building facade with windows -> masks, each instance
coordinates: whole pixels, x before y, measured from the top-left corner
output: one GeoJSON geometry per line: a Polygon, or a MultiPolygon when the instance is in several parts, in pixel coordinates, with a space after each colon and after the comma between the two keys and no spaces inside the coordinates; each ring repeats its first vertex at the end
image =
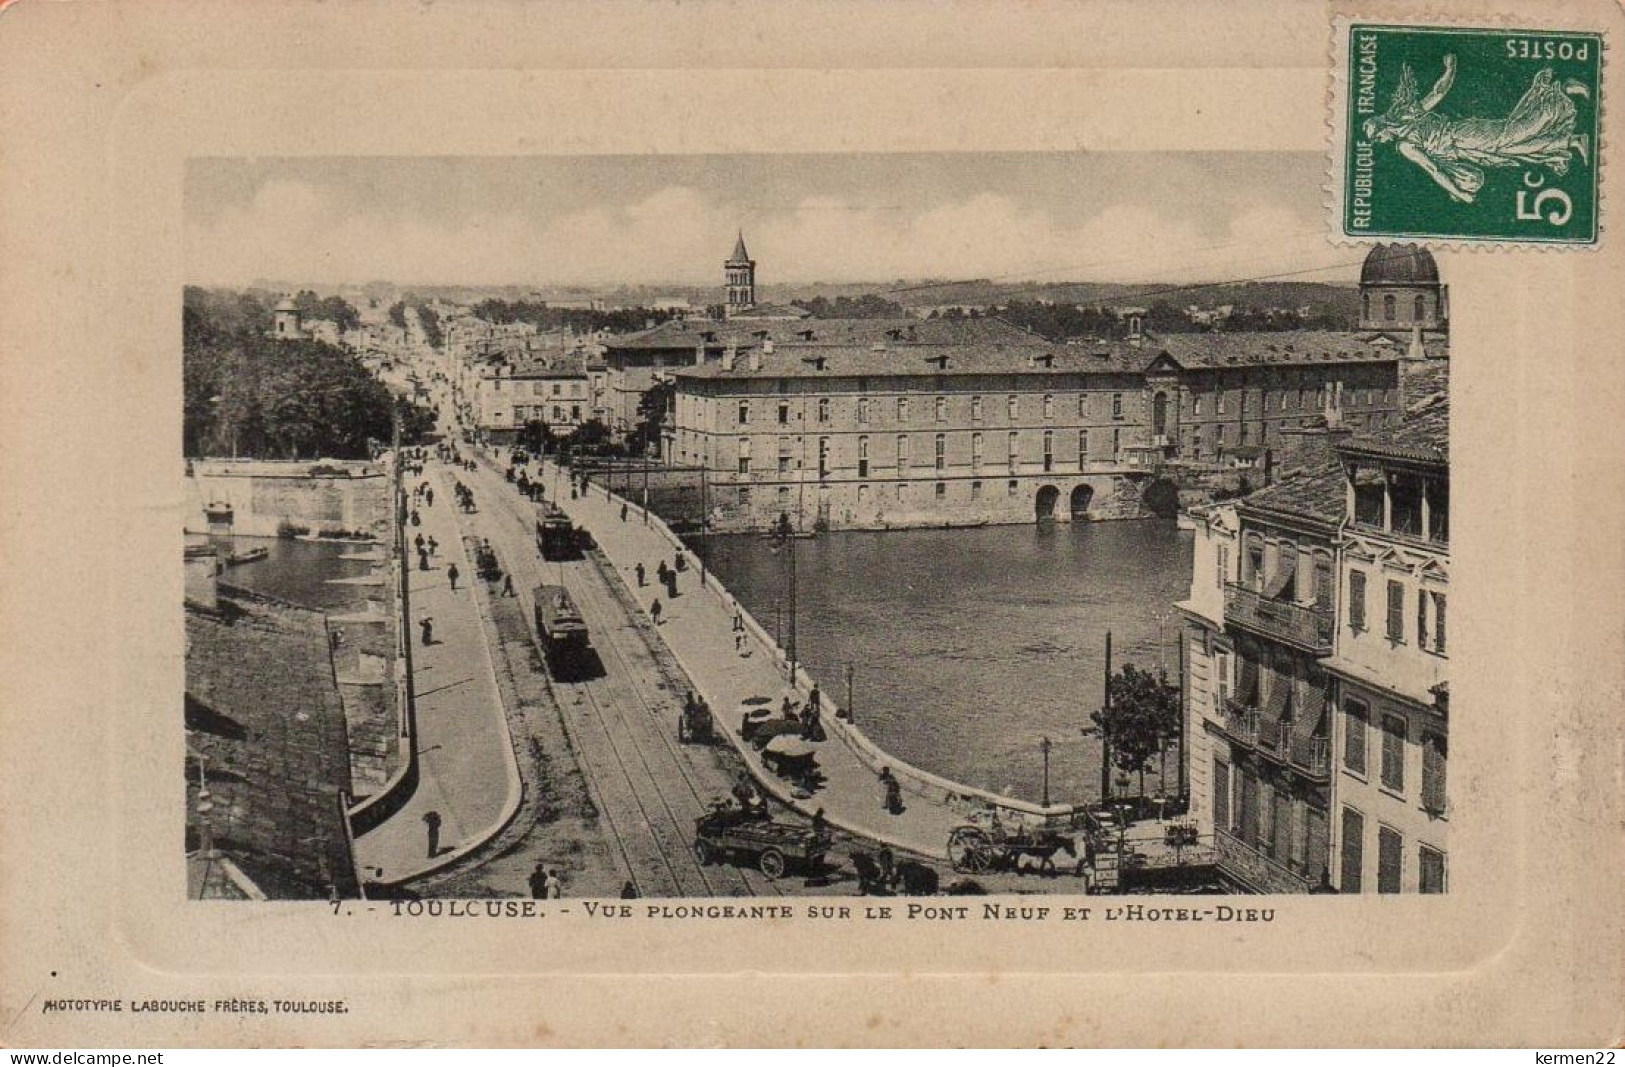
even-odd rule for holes
{"type": "Polygon", "coordinates": [[[1449,536],[1448,401],[1441,397],[1391,431],[1353,438],[1339,448],[1346,498],[1346,522],[1339,568],[1341,596],[1335,654],[1325,661],[1336,682],[1337,796],[1332,884],[1342,892],[1444,892],[1447,886],[1448,643],[1449,536]]]}
{"type": "Polygon", "coordinates": [[[1202,836],[1213,835],[1224,873],[1239,886],[1263,892],[1444,892],[1447,886],[1448,752],[1447,609],[1449,586],[1448,400],[1441,392],[1411,409],[1399,425],[1343,439],[1323,462],[1309,464],[1238,502],[1206,508],[1196,527],[1191,590],[1178,608],[1186,619],[1184,689],[1191,814],[1202,836]]]}
{"type": "Polygon", "coordinates": [[[1186,619],[1185,694],[1192,808],[1199,834],[1213,836],[1223,874],[1240,886],[1259,892],[1306,892],[1320,888],[1328,879],[1331,800],[1330,678],[1321,661],[1333,648],[1337,542],[1343,499],[1341,469],[1327,457],[1236,503],[1211,507],[1199,522],[1191,594],[1179,607],[1186,619]]]}

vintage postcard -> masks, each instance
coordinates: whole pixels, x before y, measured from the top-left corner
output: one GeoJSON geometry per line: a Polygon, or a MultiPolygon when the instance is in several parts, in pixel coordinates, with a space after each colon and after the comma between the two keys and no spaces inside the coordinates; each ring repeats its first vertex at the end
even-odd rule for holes
{"type": "Polygon", "coordinates": [[[1616,196],[1619,8],[1576,0],[1520,12],[1257,2],[1206,5],[692,6],[14,5],[0,15],[3,318],[4,626],[0,1038],[13,1045],[669,1044],[1617,1044],[1621,1039],[1621,474],[1612,437],[1625,397],[1616,196]]]}

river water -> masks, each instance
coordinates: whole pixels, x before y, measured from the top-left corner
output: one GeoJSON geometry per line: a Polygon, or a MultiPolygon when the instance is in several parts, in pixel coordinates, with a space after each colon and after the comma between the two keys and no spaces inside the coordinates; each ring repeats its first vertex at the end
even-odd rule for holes
{"type": "MultiPolygon", "coordinates": [[[[1051,738],[1050,789],[1054,803],[1087,801],[1099,795],[1099,743],[1080,732],[1104,696],[1104,638],[1112,631],[1114,670],[1129,662],[1176,677],[1179,623],[1170,606],[1188,594],[1192,537],[1162,520],[909,531],[831,533],[795,542],[799,653],[814,678],[838,701],[845,704],[846,664],[855,664],[854,701],[858,723],[881,747],[912,764],[964,783],[1035,801],[1042,795],[1041,737],[1051,738]]],[[[759,536],[711,537],[711,566],[767,630],[788,632],[788,569],[785,552],[759,536]]],[[[1177,771],[1170,756],[1167,787],[1175,787],[1177,771]]],[[[1156,773],[1147,776],[1147,791],[1157,788],[1156,773]]]]}
{"type": "Polygon", "coordinates": [[[235,537],[232,541],[234,551],[242,552],[261,547],[269,549],[269,556],[264,560],[227,567],[221,575],[222,581],[318,610],[337,611],[360,609],[370,590],[376,596],[382,594],[374,587],[335,583],[329,579],[365,576],[374,566],[366,561],[342,559],[344,555],[368,551],[368,544],[309,541],[277,538],[235,537]]]}

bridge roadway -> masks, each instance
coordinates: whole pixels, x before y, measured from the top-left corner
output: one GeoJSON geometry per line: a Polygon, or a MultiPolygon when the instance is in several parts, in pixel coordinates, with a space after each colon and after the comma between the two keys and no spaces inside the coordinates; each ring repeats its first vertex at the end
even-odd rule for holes
{"type": "Polygon", "coordinates": [[[733,783],[719,754],[705,746],[683,746],[674,736],[686,680],[655,653],[659,639],[616,575],[603,573],[591,558],[560,563],[542,560],[535,544],[535,506],[483,461],[476,471],[447,471],[473,490],[478,513],[460,518],[473,537],[489,539],[503,567],[510,571],[534,639],[533,589],[540,584],[563,584],[588,624],[604,673],[587,681],[551,683],[578,761],[613,842],[619,864],[642,897],[777,895],[781,887],[756,871],[724,865],[702,866],[692,853],[693,823],[713,798],[726,798],[733,783]]]}

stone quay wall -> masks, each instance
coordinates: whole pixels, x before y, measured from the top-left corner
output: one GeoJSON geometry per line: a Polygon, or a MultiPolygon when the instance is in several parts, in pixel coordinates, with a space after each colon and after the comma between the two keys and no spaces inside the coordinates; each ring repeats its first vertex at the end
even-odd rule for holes
{"type": "Polygon", "coordinates": [[[356,533],[383,538],[388,536],[390,517],[390,478],[385,468],[378,464],[343,461],[192,460],[187,466],[185,532],[274,537],[291,526],[308,535],[356,533]]]}

